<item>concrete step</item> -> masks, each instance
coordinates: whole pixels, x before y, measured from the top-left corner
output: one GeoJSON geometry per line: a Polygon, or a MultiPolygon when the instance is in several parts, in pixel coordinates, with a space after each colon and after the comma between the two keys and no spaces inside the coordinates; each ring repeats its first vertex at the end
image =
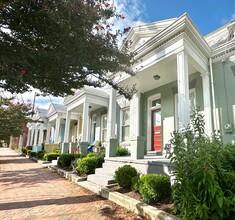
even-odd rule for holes
{"type": "Polygon", "coordinates": [[[95,173],[96,174],[98,174],[108,176],[113,177],[114,173],[115,173],[115,169],[100,168],[96,168],[95,173]]]}
{"type": "Polygon", "coordinates": [[[98,185],[89,181],[84,181],[80,182],[77,182],[77,185],[79,185],[99,195],[100,195],[101,191],[102,188],[104,188],[100,185],[98,185]]]}
{"type": "Polygon", "coordinates": [[[103,186],[106,186],[112,184],[116,182],[113,177],[108,176],[99,174],[90,174],[92,175],[88,175],[87,180],[87,181],[91,181],[90,182],[103,186]]]}
{"type": "Polygon", "coordinates": [[[120,167],[125,165],[125,163],[121,163],[115,162],[117,163],[113,162],[107,162],[103,163],[102,167],[105,169],[115,171],[120,167]]]}

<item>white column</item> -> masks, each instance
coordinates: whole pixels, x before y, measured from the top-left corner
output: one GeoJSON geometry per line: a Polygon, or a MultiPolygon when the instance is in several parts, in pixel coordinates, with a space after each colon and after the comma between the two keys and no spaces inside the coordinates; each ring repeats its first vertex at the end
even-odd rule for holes
{"type": "Polygon", "coordinates": [[[84,142],[89,142],[88,140],[88,136],[89,120],[89,103],[85,102],[84,101],[83,108],[82,124],[82,136],[81,141],[84,142]]]}
{"type": "Polygon", "coordinates": [[[71,115],[71,111],[67,111],[66,118],[65,128],[64,141],[65,143],[69,143],[70,142],[69,138],[70,130],[70,123],[71,115]]]}
{"type": "Polygon", "coordinates": [[[79,132],[80,128],[79,130],[80,126],[80,113],[77,118],[77,127],[76,136],[77,142],[79,139],[79,132]]]}
{"type": "Polygon", "coordinates": [[[201,75],[202,79],[203,91],[203,98],[204,106],[205,124],[205,133],[210,136],[212,133],[212,126],[211,109],[211,103],[210,86],[210,81],[209,74],[210,73],[206,72],[202,74],[201,75]]]}
{"type": "Polygon", "coordinates": [[[55,132],[54,141],[55,143],[59,143],[59,139],[60,125],[61,120],[58,116],[58,118],[56,118],[55,132]]]}
{"type": "Polygon", "coordinates": [[[30,144],[28,145],[32,146],[33,145],[33,141],[35,130],[35,128],[33,126],[31,130],[30,140],[30,144]]]}
{"type": "Polygon", "coordinates": [[[44,128],[44,124],[42,123],[41,122],[40,127],[39,139],[38,143],[40,146],[43,142],[43,138],[44,134],[43,130],[44,128]]]}
{"type": "Polygon", "coordinates": [[[32,145],[36,146],[38,141],[38,125],[36,125],[34,139],[34,144],[32,145]]]}
{"type": "Polygon", "coordinates": [[[51,133],[50,135],[51,128],[51,124],[52,123],[48,122],[47,127],[46,139],[46,143],[49,143],[50,137],[51,133]]]}
{"type": "Polygon", "coordinates": [[[189,97],[189,89],[188,70],[188,54],[184,51],[183,51],[177,54],[177,72],[178,92],[178,114],[179,126],[179,130],[181,130],[185,128],[189,125],[190,121],[190,116],[189,97]]]}
{"type": "Polygon", "coordinates": [[[136,139],[137,136],[139,136],[139,128],[140,106],[140,95],[138,94],[134,94],[132,100],[130,102],[130,136],[131,140],[134,139],[136,139]]]}
{"type": "Polygon", "coordinates": [[[31,129],[28,128],[27,141],[26,146],[29,146],[30,144],[31,133],[31,129]]]}
{"type": "Polygon", "coordinates": [[[112,138],[116,138],[115,132],[116,116],[116,90],[112,88],[111,91],[109,99],[109,107],[108,111],[107,126],[107,140],[111,139],[112,138]]]}

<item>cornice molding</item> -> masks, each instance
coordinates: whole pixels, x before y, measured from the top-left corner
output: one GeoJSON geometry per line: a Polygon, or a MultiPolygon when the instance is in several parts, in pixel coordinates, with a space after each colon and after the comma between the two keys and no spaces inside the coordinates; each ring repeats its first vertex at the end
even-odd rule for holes
{"type": "Polygon", "coordinates": [[[213,49],[211,58],[212,58],[213,61],[216,61],[223,58],[224,56],[228,55],[235,54],[235,39],[231,40],[213,49]]]}

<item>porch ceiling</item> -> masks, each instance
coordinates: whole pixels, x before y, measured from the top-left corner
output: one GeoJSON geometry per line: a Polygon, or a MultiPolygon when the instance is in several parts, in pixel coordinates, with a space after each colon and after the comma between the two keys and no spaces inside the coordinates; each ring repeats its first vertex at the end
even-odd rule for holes
{"type": "MultiPolygon", "coordinates": [[[[176,56],[172,55],[174,56],[169,57],[158,62],[140,72],[133,77],[130,77],[123,81],[122,84],[124,86],[128,85],[130,87],[135,84],[136,84],[136,88],[139,92],[143,92],[143,93],[151,90],[169,83],[177,80],[177,63],[176,56]],[[156,80],[152,77],[159,74],[160,78],[159,80],[156,80]]],[[[189,74],[192,74],[199,71],[194,67],[192,60],[189,55],[189,74]]]]}

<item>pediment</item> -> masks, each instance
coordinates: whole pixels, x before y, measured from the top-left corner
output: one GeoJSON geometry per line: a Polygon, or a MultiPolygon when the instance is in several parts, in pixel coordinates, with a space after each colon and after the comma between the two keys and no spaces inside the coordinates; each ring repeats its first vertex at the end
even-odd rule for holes
{"type": "Polygon", "coordinates": [[[54,113],[55,111],[55,109],[52,103],[49,105],[49,106],[47,114],[48,116],[54,113]]]}
{"type": "Polygon", "coordinates": [[[151,23],[152,24],[146,24],[137,26],[132,28],[129,35],[128,34],[127,40],[131,42],[131,46],[130,50],[133,51],[137,49],[147,42],[150,39],[166,28],[170,25],[175,21],[176,21],[176,18],[172,18],[174,19],[169,19],[151,23]]]}

